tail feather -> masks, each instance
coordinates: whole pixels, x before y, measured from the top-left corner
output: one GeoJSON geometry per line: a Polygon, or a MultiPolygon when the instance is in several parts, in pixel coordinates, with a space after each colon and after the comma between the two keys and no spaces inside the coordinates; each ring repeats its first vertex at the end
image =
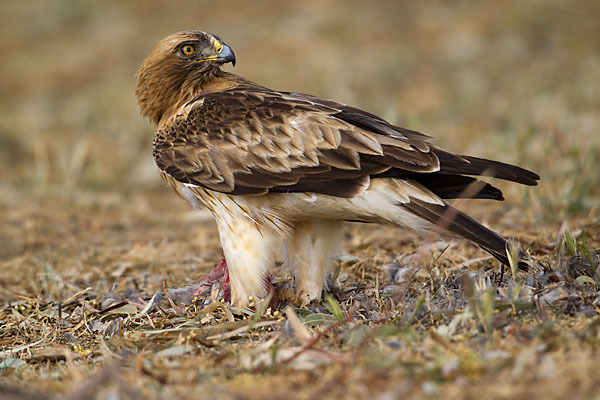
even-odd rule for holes
{"type": "Polygon", "coordinates": [[[440,161],[440,174],[457,174],[479,176],[487,176],[533,186],[537,185],[540,176],[528,170],[512,165],[496,161],[469,156],[459,156],[437,149],[435,151],[440,161]]]}
{"type": "MultiPolygon", "coordinates": [[[[508,266],[509,262],[506,251],[507,245],[507,241],[502,237],[479,223],[472,218],[448,204],[443,205],[433,204],[417,199],[412,198],[411,202],[399,204],[401,207],[441,228],[451,232],[471,241],[476,244],[504,264],[508,266]]],[[[519,266],[527,270],[527,265],[524,261],[524,257],[520,257],[519,266]]]]}
{"type": "Polygon", "coordinates": [[[443,199],[468,198],[481,199],[504,200],[502,192],[497,188],[488,183],[471,177],[459,175],[446,175],[442,176],[434,174],[424,174],[416,175],[412,178],[438,196],[443,199]]]}

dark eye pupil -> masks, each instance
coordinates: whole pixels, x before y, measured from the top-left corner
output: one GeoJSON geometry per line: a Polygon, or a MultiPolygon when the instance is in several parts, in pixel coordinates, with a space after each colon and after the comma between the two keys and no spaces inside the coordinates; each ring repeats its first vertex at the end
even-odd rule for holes
{"type": "Polygon", "coordinates": [[[183,49],[182,48],[184,54],[189,55],[193,53],[193,49],[192,47],[188,45],[189,46],[184,46],[183,49]]]}

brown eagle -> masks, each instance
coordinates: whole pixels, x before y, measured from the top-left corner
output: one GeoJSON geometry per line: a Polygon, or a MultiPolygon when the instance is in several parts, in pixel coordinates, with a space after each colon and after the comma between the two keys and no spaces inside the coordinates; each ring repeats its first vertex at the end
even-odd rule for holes
{"type": "Polygon", "coordinates": [[[205,206],[215,217],[230,276],[232,304],[246,306],[249,296],[266,296],[266,275],[282,255],[294,278],[296,290],[304,301],[319,300],[340,240],[341,225],[345,220],[402,227],[421,234],[441,230],[470,240],[507,265],[506,240],[448,204],[445,199],[462,198],[503,199],[501,190],[474,177],[485,176],[536,186],[539,175],[516,166],[470,156],[452,154],[435,147],[427,135],[394,125],[378,116],[351,106],[305,94],[273,90],[220,69],[222,64],[236,62],[233,50],[214,35],[199,31],[185,31],[170,35],[161,41],[145,60],[138,71],[136,94],[142,114],[159,126],[153,144],[153,156],[164,179],[195,207],[205,206]]]}

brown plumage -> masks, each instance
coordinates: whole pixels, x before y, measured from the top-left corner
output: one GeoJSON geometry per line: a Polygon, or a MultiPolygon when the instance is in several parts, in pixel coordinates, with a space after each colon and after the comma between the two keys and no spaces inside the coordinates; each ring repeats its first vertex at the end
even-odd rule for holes
{"type": "Polygon", "coordinates": [[[298,93],[275,91],[221,70],[221,63],[236,62],[232,50],[213,35],[198,31],[186,31],[166,37],[143,63],[139,71],[136,93],[142,114],[158,125],[153,150],[155,160],[164,177],[183,196],[196,206],[205,205],[215,216],[230,271],[233,303],[244,305],[249,295],[264,296],[263,277],[277,258],[283,257],[291,267],[298,289],[307,301],[319,298],[341,222],[350,220],[386,224],[408,228],[422,233],[438,226],[476,243],[506,264],[506,240],[445,203],[444,199],[467,197],[503,200],[500,190],[473,177],[488,176],[535,186],[540,176],[521,168],[495,161],[449,153],[432,146],[430,136],[394,125],[373,114],[336,102],[298,93]],[[275,249],[283,248],[288,252],[282,256],[275,249]]]}

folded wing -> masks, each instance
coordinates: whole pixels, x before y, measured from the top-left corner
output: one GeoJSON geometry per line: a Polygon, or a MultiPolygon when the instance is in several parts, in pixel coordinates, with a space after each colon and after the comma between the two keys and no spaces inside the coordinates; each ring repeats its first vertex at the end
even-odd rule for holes
{"type": "Polygon", "coordinates": [[[235,195],[258,195],[270,192],[312,192],[347,198],[357,196],[367,188],[371,179],[390,177],[414,179],[442,198],[464,197],[502,199],[502,194],[497,188],[469,176],[489,176],[535,186],[539,177],[534,173],[512,165],[473,157],[455,155],[438,149],[429,143],[431,138],[421,133],[396,126],[370,113],[329,100],[293,93],[273,91],[258,87],[241,87],[220,92],[203,94],[192,100],[171,124],[158,132],[154,142],[154,156],[158,166],[173,178],[184,183],[235,195]]]}

